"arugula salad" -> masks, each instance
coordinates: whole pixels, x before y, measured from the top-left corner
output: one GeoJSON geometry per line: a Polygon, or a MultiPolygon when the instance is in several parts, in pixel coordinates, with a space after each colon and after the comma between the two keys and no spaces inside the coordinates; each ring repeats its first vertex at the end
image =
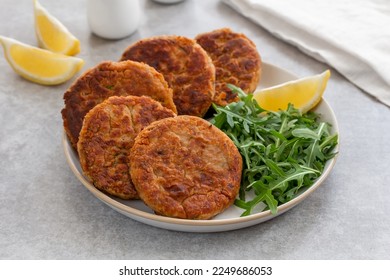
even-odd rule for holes
{"type": "Polygon", "coordinates": [[[336,155],[335,148],[338,142],[338,134],[330,134],[330,124],[319,121],[319,115],[314,112],[302,113],[290,104],[287,110],[275,112],[267,111],[261,108],[253,98],[251,94],[246,94],[239,88],[229,84],[229,89],[238,94],[240,100],[223,107],[213,105],[216,112],[211,121],[214,125],[226,133],[238,148],[243,158],[243,170],[241,186],[239,195],[234,204],[244,210],[241,216],[247,216],[254,212],[269,210],[276,215],[278,206],[291,200],[313,184],[316,179],[322,174],[327,161],[336,155]]]}

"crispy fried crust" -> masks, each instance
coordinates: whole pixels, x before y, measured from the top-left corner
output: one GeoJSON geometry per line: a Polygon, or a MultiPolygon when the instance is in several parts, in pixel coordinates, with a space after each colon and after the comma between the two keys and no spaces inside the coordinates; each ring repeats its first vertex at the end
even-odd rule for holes
{"type": "Polygon", "coordinates": [[[64,123],[64,127],[73,146],[76,147],[83,120],[88,111],[111,96],[126,96],[131,95],[140,96],[144,95],[149,96],[158,101],[163,105],[177,113],[172,97],[172,92],[162,75],[153,68],[143,63],[130,61],[116,62],[106,61],[87,71],[73,83],[73,85],[64,93],[65,108],[61,111],[64,123]]]}
{"type": "Polygon", "coordinates": [[[206,52],[193,40],[182,36],[159,36],[138,41],[134,44],[128,47],[123,54],[121,60],[128,60],[141,61],[150,65],[160,72],[173,90],[173,99],[179,114],[193,115],[202,117],[207,111],[211,104],[214,95],[215,73],[215,68],[206,52]]]}
{"type": "Polygon", "coordinates": [[[178,116],[157,121],[148,126],[137,136],[130,155],[131,177],[141,199],[158,214],[171,217],[191,219],[208,219],[223,211],[233,203],[239,191],[242,168],[242,158],[234,143],[220,130],[205,120],[195,116],[178,116]]]}
{"type": "Polygon", "coordinates": [[[195,39],[206,51],[211,58],[216,70],[216,79],[215,94],[213,102],[221,106],[224,106],[230,103],[238,100],[238,96],[227,87],[228,83],[238,86],[245,92],[253,92],[256,88],[259,82],[261,74],[261,59],[254,43],[243,34],[235,33],[231,30],[227,28],[221,29],[198,35],[195,39]]]}
{"type": "Polygon", "coordinates": [[[164,118],[173,117],[176,115],[173,111],[164,107],[158,102],[146,96],[139,97],[135,96],[120,97],[114,96],[99,104],[89,111],[85,117],[78,143],[78,150],[81,166],[84,174],[93,183],[95,187],[109,194],[125,199],[134,199],[139,197],[131,181],[129,170],[128,157],[136,135],[145,127],[154,121],[164,118]]]}

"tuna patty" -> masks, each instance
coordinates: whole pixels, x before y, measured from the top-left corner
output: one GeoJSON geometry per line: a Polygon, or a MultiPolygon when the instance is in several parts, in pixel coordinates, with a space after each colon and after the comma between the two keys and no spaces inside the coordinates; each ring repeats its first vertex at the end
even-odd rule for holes
{"type": "Polygon", "coordinates": [[[239,87],[245,92],[253,92],[258,85],[261,73],[261,59],[254,43],[248,38],[244,34],[236,33],[227,28],[225,28],[198,35],[195,39],[206,51],[211,58],[216,70],[216,77],[215,94],[213,102],[223,107],[229,103],[239,100],[237,95],[228,88],[226,84],[232,84],[239,87]]]}
{"type": "Polygon", "coordinates": [[[109,194],[125,199],[133,199],[139,197],[132,183],[130,176],[128,158],[135,138],[142,129],[155,121],[163,118],[174,117],[176,114],[171,110],[164,107],[158,102],[146,96],[139,97],[135,96],[120,97],[116,96],[109,98],[91,109],[85,117],[77,146],[81,165],[84,175],[93,183],[95,187],[109,194]]]}
{"type": "Polygon", "coordinates": [[[135,187],[141,199],[158,214],[170,217],[192,219],[208,219],[220,213],[233,203],[239,191],[242,168],[242,158],[234,143],[220,130],[205,120],[195,116],[178,116],[157,121],[148,126],[137,136],[130,154],[130,172],[135,187]]]}
{"type": "Polygon", "coordinates": [[[212,102],[214,96],[215,76],[215,68],[206,52],[193,40],[185,37],[184,36],[159,36],[141,40],[128,47],[123,54],[121,60],[129,60],[140,61],[148,64],[160,72],[173,90],[173,99],[177,108],[178,114],[192,115],[202,117],[206,113],[212,102]]]}
{"type": "Polygon", "coordinates": [[[87,71],[73,83],[73,85],[64,93],[65,108],[61,111],[66,132],[73,146],[76,148],[84,117],[93,107],[112,96],[126,96],[131,95],[140,96],[144,95],[149,96],[158,101],[164,106],[176,112],[176,108],[173,102],[172,96],[172,92],[162,75],[153,68],[143,63],[130,61],[116,62],[112,62],[106,61],[87,71]]]}

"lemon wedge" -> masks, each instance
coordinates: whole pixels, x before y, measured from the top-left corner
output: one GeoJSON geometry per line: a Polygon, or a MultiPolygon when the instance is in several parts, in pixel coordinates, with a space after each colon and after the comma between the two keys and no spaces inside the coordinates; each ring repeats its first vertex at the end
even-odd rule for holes
{"type": "Polygon", "coordinates": [[[59,20],[52,15],[36,0],[34,0],[35,29],[38,41],[39,47],[55,52],[67,55],[74,55],[80,52],[80,41],[73,35],[69,31],[59,20]]]}
{"type": "Polygon", "coordinates": [[[295,108],[299,109],[303,114],[316,106],[321,100],[330,76],[330,71],[328,70],[320,74],[307,77],[287,82],[282,84],[256,91],[253,95],[253,97],[264,110],[275,111],[287,109],[289,103],[293,104],[295,108]]]}
{"type": "Polygon", "coordinates": [[[28,45],[7,37],[0,36],[0,41],[4,49],[4,54],[7,60],[16,73],[28,80],[37,83],[47,85],[54,85],[62,83],[68,80],[76,74],[82,67],[84,63],[82,59],[52,52],[28,45]]]}

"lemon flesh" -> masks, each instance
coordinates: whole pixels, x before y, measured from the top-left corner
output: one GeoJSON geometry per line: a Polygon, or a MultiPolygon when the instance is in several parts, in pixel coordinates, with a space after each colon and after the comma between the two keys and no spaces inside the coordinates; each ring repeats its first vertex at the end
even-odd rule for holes
{"type": "Polygon", "coordinates": [[[62,23],[48,12],[39,2],[35,0],[34,2],[35,20],[35,28],[39,46],[54,52],[61,53],[67,55],[74,55],[80,52],[80,43],[78,39],[73,35],[69,31],[62,23]]]}
{"type": "Polygon", "coordinates": [[[10,38],[0,36],[0,41],[4,48],[4,53],[7,60],[16,73],[17,73],[26,79],[40,84],[49,85],[54,85],[62,83],[68,80],[76,74],[82,67],[84,63],[82,59],[52,52],[27,45],[10,38]]]}
{"type": "Polygon", "coordinates": [[[286,110],[289,103],[293,104],[295,108],[299,109],[303,113],[313,109],[321,100],[330,76],[330,71],[326,69],[326,71],[318,75],[311,76],[288,82],[268,88],[256,91],[253,96],[253,97],[263,109],[271,111],[286,110]]]}

